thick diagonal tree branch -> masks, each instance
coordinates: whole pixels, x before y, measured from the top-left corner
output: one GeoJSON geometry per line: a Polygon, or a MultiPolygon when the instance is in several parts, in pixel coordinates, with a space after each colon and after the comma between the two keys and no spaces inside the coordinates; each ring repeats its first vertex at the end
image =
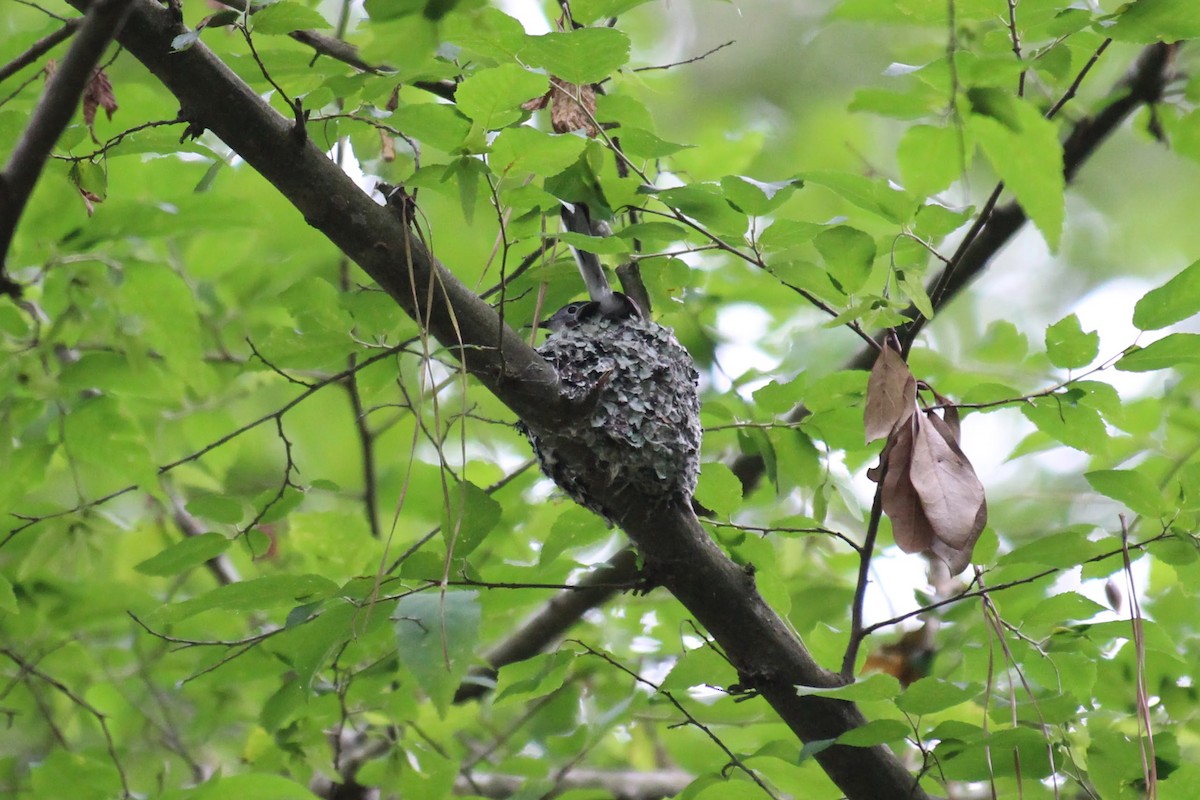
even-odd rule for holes
{"type": "MultiPolygon", "coordinates": [[[[560,399],[556,373],[510,329],[501,325],[495,311],[436,262],[399,216],[373,202],[287,119],[264,102],[201,43],[183,52],[171,52],[171,39],[185,31],[175,17],[152,0],[133,0],[133,11],[119,41],[177,96],[187,119],[214,132],[290,201],[300,213],[384,288],[406,312],[462,362],[467,370],[539,433],[554,438],[556,449],[583,465],[587,455],[559,435],[570,407],[560,399]]],[[[789,727],[805,742],[829,741],[865,722],[857,707],[847,702],[797,694],[795,685],[836,686],[840,678],[822,668],[756,591],[751,574],[731,561],[710,539],[689,507],[679,504],[664,509],[640,494],[637,486],[603,492],[600,499],[607,508],[622,509],[616,521],[626,530],[657,578],[715,638],[749,687],[755,688],[789,727]]],[[[881,746],[859,748],[833,745],[815,756],[835,783],[851,800],[922,800],[928,796],[890,750],[881,746]]],[[[87,9],[88,0],[69,0],[77,9],[87,9]]]]}

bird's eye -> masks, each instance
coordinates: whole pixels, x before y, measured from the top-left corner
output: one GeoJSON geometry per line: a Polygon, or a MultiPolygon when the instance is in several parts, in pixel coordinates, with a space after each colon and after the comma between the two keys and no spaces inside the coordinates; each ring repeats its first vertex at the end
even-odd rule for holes
{"type": "Polygon", "coordinates": [[[577,314],[582,304],[576,303],[572,303],[567,306],[568,313],[573,314],[577,314]]]}

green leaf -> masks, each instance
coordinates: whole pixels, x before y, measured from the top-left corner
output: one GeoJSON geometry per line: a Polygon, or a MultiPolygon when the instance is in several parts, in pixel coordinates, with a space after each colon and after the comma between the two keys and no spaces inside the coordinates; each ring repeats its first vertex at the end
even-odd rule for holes
{"type": "Polygon", "coordinates": [[[901,140],[897,150],[897,160],[906,189],[914,194],[927,196],[943,190],[956,180],[963,171],[966,158],[971,149],[965,140],[966,134],[962,129],[946,126],[917,125],[910,128],[901,140]]]}
{"type": "Polygon", "coordinates": [[[837,743],[841,745],[861,747],[871,747],[882,744],[902,741],[912,733],[910,726],[901,720],[889,719],[874,720],[846,732],[837,738],[837,743]]]}
{"type": "Polygon", "coordinates": [[[86,399],[67,416],[64,424],[67,442],[72,458],[96,470],[109,474],[118,474],[143,486],[153,486],[157,475],[144,436],[124,406],[110,395],[86,399]]]}
{"type": "Polygon", "coordinates": [[[889,700],[896,698],[902,692],[899,682],[895,677],[882,673],[874,673],[847,685],[836,687],[795,686],[798,696],[808,696],[812,695],[855,702],[889,700]]]}
{"type": "Polygon", "coordinates": [[[651,159],[662,158],[674,154],[691,146],[667,141],[644,129],[624,126],[619,131],[613,131],[613,137],[619,144],[622,151],[631,157],[651,159]]]}
{"type": "Polygon", "coordinates": [[[468,480],[449,487],[447,500],[449,508],[443,512],[442,533],[448,548],[455,558],[464,558],[472,552],[496,526],[503,512],[500,504],[485,491],[468,480]]]}
{"type": "Polygon", "coordinates": [[[424,143],[448,153],[456,152],[467,138],[471,128],[471,121],[453,105],[438,103],[418,103],[401,106],[393,115],[391,120],[395,126],[424,143]]]}
{"type": "Polygon", "coordinates": [[[1061,568],[1066,568],[1085,561],[1102,552],[1111,548],[1102,543],[1089,541],[1088,535],[1091,529],[1088,525],[1085,529],[1072,529],[1055,533],[1037,538],[1018,547],[997,559],[1000,565],[1029,563],[1061,568]]]}
{"type": "Polygon", "coordinates": [[[16,614],[19,610],[17,600],[11,582],[4,576],[0,574],[0,611],[16,614]]]}
{"type": "Polygon", "coordinates": [[[1086,620],[1108,609],[1098,603],[1075,592],[1062,592],[1038,603],[1034,608],[1024,613],[1021,618],[1022,627],[1032,635],[1038,635],[1042,632],[1078,620],[1086,620]]]}
{"type": "Polygon", "coordinates": [[[555,652],[540,654],[528,659],[503,666],[499,671],[495,686],[495,704],[544,696],[561,688],[570,666],[575,662],[577,655],[564,648],[555,652]]]}
{"type": "Polygon", "coordinates": [[[406,596],[399,601],[394,616],[399,658],[441,713],[445,715],[460,682],[473,662],[474,649],[478,640],[481,615],[478,593],[474,591],[448,591],[441,593],[431,591],[406,596]]]}
{"type": "Polygon", "coordinates": [[[1135,513],[1155,518],[1163,513],[1164,505],[1162,491],[1139,470],[1104,470],[1086,473],[1084,477],[1095,490],[1125,505],[1135,513]]]}
{"type": "Polygon", "coordinates": [[[556,238],[561,242],[596,254],[602,254],[623,255],[631,252],[631,243],[624,238],[613,236],[591,236],[565,231],[558,234],[556,238]]]}
{"type": "Polygon", "coordinates": [[[718,461],[703,463],[695,495],[696,501],[719,516],[725,517],[736,511],[742,500],[742,484],[729,467],[718,461]]]}
{"type": "Polygon", "coordinates": [[[1114,25],[1105,29],[1105,34],[1117,40],[1138,43],[1173,42],[1200,37],[1200,10],[1192,0],[1136,0],[1122,6],[1114,25]]]}
{"type": "Polygon", "coordinates": [[[588,27],[565,32],[556,32],[530,37],[519,55],[524,62],[544,69],[552,75],[574,84],[588,84],[598,82],[608,77],[629,60],[630,40],[624,32],[614,28],[600,27],[588,27]]]}
{"type": "Polygon", "coordinates": [[[543,565],[553,564],[566,550],[592,544],[607,534],[606,526],[598,516],[574,504],[564,505],[563,509],[551,526],[550,532],[538,554],[538,564],[543,565]]]}
{"type": "Polygon", "coordinates": [[[1192,364],[1200,364],[1200,334],[1174,333],[1144,347],[1131,348],[1115,365],[1118,370],[1132,372],[1144,372],[1170,368],[1192,364]]]}
{"type": "Polygon", "coordinates": [[[780,250],[798,246],[813,240],[819,234],[828,227],[814,223],[784,219],[780,219],[773,222],[759,237],[759,244],[766,250],[780,250]]]}
{"type": "Polygon", "coordinates": [[[725,197],[724,193],[718,186],[711,184],[691,184],[686,186],[662,190],[643,187],[641,191],[655,195],[665,204],[696,220],[718,235],[732,235],[742,238],[749,226],[747,217],[730,206],[725,197]]]}
{"type": "Polygon", "coordinates": [[[182,621],[205,611],[218,610],[241,612],[257,611],[312,602],[331,596],[337,592],[338,586],[322,576],[309,574],[305,575],[271,575],[219,587],[192,599],[156,608],[148,617],[155,625],[182,621]]]}
{"type": "Polygon", "coordinates": [[[330,28],[331,24],[318,12],[299,3],[282,0],[260,9],[251,16],[253,34],[283,35],[299,30],[330,28]]]}
{"type": "Polygon", "coordinates": [[[814,244],[824,259],[826,269],[842,290],[848,293],[854,293],[861,289],[869,276],[876,254],[876,246],[873,238],[860,230],[844,225],[839,225],[821,232],[814,240],[814,244]]]}
{"type": "Polygon", "coordinates": [[[174,576],[214,558],[227,550],[231,543],[230,539],[219,533],[209,532],[194,536],[190,536],[172,545],[156,555],[137,564],[134,568],[143,574],[166,577],[174,576]]]}
{"type": "Polygon", "coordinates": [[[677,660],[669,673],[660,685],[660,691],[683,692],[694,686],[724,686],[736,683],[738,679],[736,672],[725,657],[713,647],[702,646],[687,651],[677,660]]]}
{"type": "Polygon", "coordinates": [[[1107,452],[1109,438],[1106,427],[1099,413],[1094,409],[1072,403],[1060,396],[1036,398],[1033,403],[1022,406],[1022,413],[1041,431],[1062,443],[1087,453],[1100,454],[1107,452]]]}
{"type": "Polygon", "coordinates": [[[1196,261],[1172,278],[1162,286],[1150,291],[1139,300],[1135,306],[1132,323],[1139,329],[1144,331],[1160,329],[1184,320],[1200,311],[1200,261],[1196,261]]]}
{"type": "Polygon", "coordinates": [[[798,404],[806,382],[802,374],[791,380],[782,382],[778,380],[774,380],[754,391],[753,396],[756,407],[765,413],[780,414],[788,412],[798,404]]]}
{"type": "Polygon", "coordinates": [[[517,175],[528,172],[544,177],[555,175],[575,163],[583,152],[586,142],[582,137],[570,134],[558,135],[549,134],[527,126],[522,126],[503,130],[492,144],[489,157],[489,164],[495,174],[500,176],[517,175]]]}
{"type": "Polygon", "coordinates": [[[107,173],[103,165],[89,161],[79,161],[72,164],[69,172],[71,180],[79,190],[93,195],[102,201],[107,199],[107,173]]]}
{"type": "Polygon", "coordinates": [[[906,688],[904,692],[897,700],[897,707],[906,713],[918,715],[929,714],[944,710],[968,701],[980,694],[982,687],[976,684],[961,685],[935,677],[927,677],[918,680],[906,688]]]}
{"type": "Polygon", "coordinates": [[[188,512],[196,516],[206,518],[222,524],[237,524],[244,518],[244,508],[242,502],[235,498],[216,494],[200,495],[187,503],[186,508],[188,512]]]}
{"type": "Polygon", "coordinates": [[[416,14],[424,8],[427,0],[364,0],[364,7],[371,20],[376,23],[388,20],[392,20],[416,14]]]}
{"type": "Polygon", "coordinates": [[[296,624],[273,641],[277,651],[284,655],[295,672],[295,681],[306,694],[312,690],[314,676],[338,650],[343,644],[352,638],[365,636],[370,628],[377,628],[387,622],[387,614],[384,606],[362,608],[352,603],[339,601],[334,606],[322,609],[314,619],[309,620],[307,612],[302,615],[302,624],[296,624]]]}
{"type": "Polygon", "coordinates": [[[1077,314],[1071,314],[1058,322],[1048,327],[1045,336],[1045,342],[1048,358],[1056,367],[1072,369],[1085,367],[1095,359],[1099,351],[1099,335],[1096,331],[1083,332],[1077,314]]]}
{"type": "Polygon", "coordinates": [[[769,213],[787,200],[796,189],[803,185],[802,181],[795,179],[767,183],[743,176],[727,176],[721,179],[721,186],[729,203],[742,212],[752,216],[761,216],[769,213]]]}
{"type": "Polygon", "coordinates": [[[520,108],[521,104],[546,93],[548,86],[547,76],[533,73],[514,64],[505,64],[500,66],[475,72],[458,86],[455,97],[459,110],[486,130],[504,127],[518,120],[525,112],[520,108]]]}
{"type": "Polygon", "coordinates": [[[526,34],[520,21],[493,7],[486,7],[449,15],[442,24],[441,35],[444,41],[458,45],[468,52],[499,60],[513,60],[526,42],[526,34]]]}
{"type": "Polygon", "coordinates": [[[916,197],[893,187],[884,180],[873,180],[858,174],[832,171],[809,171],[800,176],[805,182],[824,186],[854,205],[875,214],[892,223],[905,224],[912,218],[921,203],[916,197]]]}
{"type": "Polygon", "coordinates": [[[1022,208],[1042,233],[1052,251],[1058,248],[1065,211],[1062,151],[1055,125],[1046,119],[1029,103],[1014,98],[1007,91],[977,89],[969,91],[973,112],[968,121],[968,127],[995,171],[1015,195],[1022,208]]]}

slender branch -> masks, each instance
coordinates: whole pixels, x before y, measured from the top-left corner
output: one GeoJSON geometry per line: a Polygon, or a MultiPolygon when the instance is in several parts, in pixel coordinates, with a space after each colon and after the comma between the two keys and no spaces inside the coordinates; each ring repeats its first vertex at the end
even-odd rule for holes
{"type": "Polygon", "coordinates": [[[18,221],[55,143],[73,116],[93,71],[130,11],[133,0],[94,0],[89,6],[71,48],[49,81],[0,178],[0,294],[20,295],[20,288],[8,278],[3,269],[18,221]]]}
{"type": "MultiPolygon", "coordinates": [[[[163,475],[183,465],[194,461],[265,423],[276,420],[324,387],[338,383],[350,374],[350,370],[344,370],[314,384],[281,407],[250,422],[221,437],[196,451],[156,469],[156,474],[163,475]]],[[[32,526],[48,520],[74,514],[98,506],[137,489],[137,485],[128,485],[98,498],[57,512],[38,516],[13,514],[16,518],[24,520],[25,524],[13,528],[0,542],[1,549],[15,536],[32,526]]],[[[362,369],[380,360],[391,357],[410,346],[410,341],[385,350],[357,364],[353,370],[362,369]]]]}
{"type": "Polygon", "coordinates": [[[735,44],[735,40],[729,40],[701,54],[688,59],[663,65],[657,65],[635,68],[630,71],[635,72],[642,72],[658,70],[666,70],[680,66],[698,62],[731,45],[735,44]]]}
{"type": "Polygon", "coordinates": [[[852,621],[848,644],[843,658],[840,673],[844,680],[852,680],[859,649],[864,636],[863,625],[863,614],[866,591],[869,581],[872,556],[881,520],[884,479],[886,475],[886,465],[882,465],[880,472],[865,539],[859,551],[859,570],[852,607],[852,621]]]}
{"type": "Polygon", "coordinates": [[[59,680],[48,674],[9,648],[0,648],[0,653],[17,665],[23,673],[34,676],[49,685],[95,719],[101,729],[109,756],[117,772],[121,785],[123,799],[132,797],[125,771],[118,756],[117,750],[107,720],[107,716],[90,703],[86,699],[59,680]]]}
{"type": "MultiPolygon", "coordinates": [[[[879,629],[895,625],[906,620],[961,601],[965,599],[969,599],[1031,583],[1062,572],[1065,568],[1061,567],[1051,567],[1022,578],[976,590],[965,590],[959,593],[926,605],[917,609],[865,627],[862,632],[864,637],[879,629]]],[[[1143,549],[1153,543],[1174,535],[1170,530],[1164,530],[1163,532],[1143,541],[1128,545],[1132,549],[1143,549]]],[[[1117,549],[1087,559],[1081,563],[1087,564],[1102,561],[1122,554],[1123,549],[1117,549]]]]}
{"type": "Polygon", "coordinates": [[[0,67],[0,82],[2,82],[33,62],[62,42],[74,34],[82,22],[82,18],[66,19],[61,28],[34,43],[24,52],[8,63],[0,67]]]}
{"type": "Polygon", "coordinates": [[[586,653],[600,658],[633,678],[639,683],[648,687],[669,701],[685,718],[688,724],[702,731],[725,755],[729,759],[728,763],[742,772],[768,797],[779,800],[778,795],[769,788],[758,774],[750,768],[707,726],[702,723],[677,700],[670,691],[663,691],[659,685],[652,682],[605,653],[598,651],[580,640],[569,640],[573,643],[583,647],[586,653]]]}

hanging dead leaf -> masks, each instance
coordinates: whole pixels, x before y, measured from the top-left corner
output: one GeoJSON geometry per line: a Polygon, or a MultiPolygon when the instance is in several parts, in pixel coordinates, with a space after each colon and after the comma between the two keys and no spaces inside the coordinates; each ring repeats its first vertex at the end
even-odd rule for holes
{"type": "Polygon", "coordinates": [[[551,76],[551,120],[553,129],[558,133],[565,133],[582,129],[588,137],[598,136],[599,130],[595,122],[596,104],[596,94],[592,85],[578,85],[551,76]]]}
{"type": "Polygon", "coordinates": [[[973,548],[986,522],[987,517],[984,490],[969,461],[958,446],[951,427],[934,412],[926,412],[915,417],[919,421],[914,435],[910,468],[910,479],[934,535],[931,549],[946,562],[954,575],[960,572],[969,564],[973,548]]]}
{"type": "Polygon", "coordinates": [[[94,131],[94,124],[97,108],[104,108],[107,117],[110,121],[118,107],[110,80],[103,69],[99,69],[94,72],[85,89],[82,98],[82,107],[83,117],[94,142],[99,143],[94,131]]]}
{"type": "Polygon", "coordinates": [[[873,365],[868,381],[864,417],[866,439],[868,443],[889,435],[896,427],[916,411],[916,381],[900,354],[886,343],[873,365]]]}
{"type": "Polygon", "coordinates": [[[930,387],[928,387],[932,393],[938,405],[942,406],[943,418],[945,423],[951,431],[952,437],[949,439],[956,445],[960,442],[961,436],[961,427],[959,410],[956,404],[930,387]]]}
{"type": "Polygon", "coordinates": [[[80,194],[85,204],[86,213],[89,218],[94,215],[95,204],[102,202],[104,198],[96,194],[85,189],[79,189],[80,194]]]}
{"type": "Polygon", "coordinates": [[[922,506],[920,498],[913,485],[910,474],[914,440],[920,419],[920,415],[911,415],[909,419],[895,428],[889,440],[889,452],[887,460],[880,465],[884,472],[882,487],[882,507],[892,524],[893,536],[896,543],[904,552],[913,553],[929,550],[934,538],[934,531],[922,506]]]}

